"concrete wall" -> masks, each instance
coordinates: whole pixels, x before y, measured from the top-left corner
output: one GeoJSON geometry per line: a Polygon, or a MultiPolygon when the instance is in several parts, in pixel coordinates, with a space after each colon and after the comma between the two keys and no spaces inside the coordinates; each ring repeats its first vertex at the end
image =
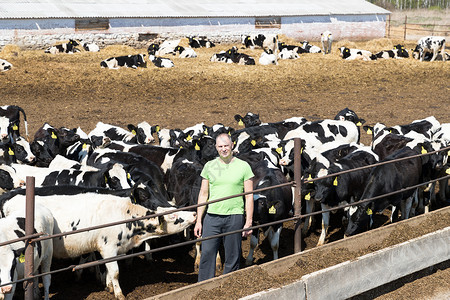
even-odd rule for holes
{"type": "Polygon", "coordinates": [[[300,41],[304,40],[317,41],[324,30],[331,30],[335,40],[344,39],[356,40],[380,38],[385,37],[386,15],[377,15],[335,15],[313,16],[281,17],[281,28],[273,28],[255,29],[255,18],[122,18],[109,20],[110,28],[106,30],[75,30],[75,19],[0,20],[0,47],[10,44],[15,44],[23,48],[36,49],[43,49],[61,41],[71,39],[82,39],[86,41],[94,41],[101,45],[118,44],[125,44],[136,47],[146,47],[151,41],[143,35],[165,39],[171,39],[183,37],[190,35],[200,35],[207,36],[216,42],[229,43],[240,42],[240,34],[261,33],[273,33],[282,34],[300,41]]]}

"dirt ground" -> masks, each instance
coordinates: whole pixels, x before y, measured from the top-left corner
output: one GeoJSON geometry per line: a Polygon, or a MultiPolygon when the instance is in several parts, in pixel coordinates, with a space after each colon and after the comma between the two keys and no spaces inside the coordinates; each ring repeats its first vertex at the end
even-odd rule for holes
{"type": "MultiPolygon", "coordinates": [[[[390,125],[407,124],[414,120],[434,116],[442,123],[450,123],[450,64],[446,62],[420,62],[413,59],[366,61],[344,61],[338,55],[338,47],[346,46],[375,51],[386,49],[403,42],[408,50],[414,47],[414,41],[381,39],[361,42],[337,41],[331,55],[303,54],[298,60],[280,61],[278,66],[249,66],[215,63],[208,61],[212,54],[229,48],[233,45],[219,45],[214,48],[197,50],[198,58],[190,59],[171,58],[176,66],[171,69],[158,69],[149,63],[148,68],[111,70],[100,68],[100,61],[112,56],[146,53],[146,49],[135,49],[125,46],[110,46],[97,53],[83,52],[71,55],[66,54],[52,55],[39,51],[23,51],[16,46],[7,46],[0,53],[0,58],[6,59],[14,65],[11,71],[0,73],[0,83],[4,105],[19,105],[26,111],[31,139],[38,128],[46,122],[55,127],[79,127],[88,133],[100,121],[125,127],[130,123],[136,124],[143,121],[159,125],[163,128],[184,128],[203,122],[208,125],[219,123],[239,129],[234,119],[234,114],[259,113],[262,121],[273,122],[296,116],[314,120],[332,118],[344,107],[352,109],[370,125],[380,122],[390,125]]],[[[127,299],[141,299],[194,283],[198,275],[193,269],[194,251],[190,245],[179,249],[154,254],[155,262],[147,262],[141,258],[136,258],[132,265],[120,264],[120,282],[127,299]]],[[[82,282],[75,282],[71,271],[52,275],[51,299],[113,299],[89,273],[84,274],[82,282]]],[[[434,290],[450,282],[448,264],[431,272],[443,279],[427,280],[418,287],[405,291],[408,281],[377,295],[373,294],[367,298],[388,299],[403,299],[404,293],[424,299],[434,290]]],[[[292,224],[285,224],[280,247],[280,258],[293,253],[292,224]]],[[[263,242],[256,250],[254,263],[259,264],[272,260],[270,247],[263,242]]],[[[305,239],[304,249],[312,248],[317,242],[320,228],[316,228],[305,239]]],[[[335,225],[326,242],[342,238],[342,229],[335,225]]],[[[78,263],[69,261],[56,261],[54,268],[78,263]]],[[[261,50],[240,50],[245,53],[259,57],[261,50]]],[[[227,299],[239,297],[239,292],[233,296],[231,287],[226,293],[227,299]]],[[[363,134],[361,141],[365,144],[370,144],[370,136],[363,134]]],[[[379,216],[379,225],[387,223],[387,216],[379,216]]],[[[244,257],[248,252],[248,241],[244,241],[244,257]]],[[[221,298],[216,294],[200,298],[221,298]]],[[[446,222],[443,227],[449,224],[447,215],[446,222]]],[[[288,43],[296,42],[285,38],[288,43]]],[[[256,285],[254,277],[251,282],[256,285]]]]}

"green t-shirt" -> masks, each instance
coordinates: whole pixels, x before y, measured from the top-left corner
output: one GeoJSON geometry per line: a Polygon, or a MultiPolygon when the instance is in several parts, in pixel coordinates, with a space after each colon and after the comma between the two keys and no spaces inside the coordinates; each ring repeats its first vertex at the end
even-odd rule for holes
{"type": "MultiPolygon", "coordinates": [[[[251,179],[254,175],[249,164],[242,160],[235,158],[231,163],[227,164],[223,163],[219,157],[206,163],[201,173],[201,177],[209,181],[209,197],[208,201],[217,199],[241,193],[244,191],[244,181],[251,179]]],[[[244,201],[242,196],[241,196],[210,204],[208,206],[207,212],[221,215],[244,214],[244,201]]]]}

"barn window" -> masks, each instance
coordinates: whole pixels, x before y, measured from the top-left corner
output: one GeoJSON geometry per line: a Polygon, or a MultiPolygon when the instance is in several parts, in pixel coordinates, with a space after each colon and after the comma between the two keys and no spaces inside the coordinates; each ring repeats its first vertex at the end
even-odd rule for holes
{"type": "Polygon", "coordinates": [[[255,27],[256,29],[267,28],[281,28],[281,17],[258,17],[256,18],[255,19],[255,27]]]}
{"type": "Polygon", "coordinates": [[[109,19],[100,19],[97,18],[93,19],[76,19],[75,22],[75,30],[105,30],[109,29],[109,19]]]}

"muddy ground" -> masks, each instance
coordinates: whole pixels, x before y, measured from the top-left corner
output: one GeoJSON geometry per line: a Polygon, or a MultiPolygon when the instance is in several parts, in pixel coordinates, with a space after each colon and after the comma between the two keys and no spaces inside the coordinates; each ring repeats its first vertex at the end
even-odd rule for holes
{"type": "MultiPolygon", "coordinates": [[[[197,50],[198,58],[182,59],[170,56],[176,67],[171,69],[158,69],[149,63],[147,68],[110,70],[100,68],[100,61],[112,56],[145,53],[147,49],[135,49],[125,46],[110,46],[97,53],[83,52],[71,55],[66,54],[52,55],[39,51],[23,51],[15,46],[6,46],[0,53],[0,58],[6,59],[14,65],[11,71],[0,73],[0,83],[2,94],[2,105],[19,105],[26,111],[31,139],[38,128],[46,122],[55,127],[80,127],[86,132],[92,130],[98,121],[122,126],[143,121],[159,125],[163,128],[185,128],[201,122],[210,125],[218,123],[239,128],[234,119],[234,114],[259,113],[262,121],[273,122],[296,116],[314,120],[332,118],[343,108],[350,107],[371,126],[379,121],[389,125],[405,124],[433,115],[442,123],[450,123],[450,64],[441,61],[420,63],[414,59],[366,61],[344,61],[338,55],[338,47],[347,46],[370,50],[374,52],[390,48],[397,43],[404,43],[407,49],[413,48],[414,41],[381,39],[362,42],[338,41],[330,55],[304,54],[298,60],[280,61],[278,66],[249,66],[215,63],[208,61],[212,54],[229,48],[233,45],[218,45],[214,48],[197,50]]],[[[197,274],[193,268],[194,251],[191,246],[154,254],[155,262],[149,262],[137,257],[130,268],[121,263],[120,283],[127,299],[142,299],[196,282],[197,274]]],[[[71,272],[54,274],[51,289],[52,299],[112,299],[88,272],[81,281],[76,283],[71,272]]],[[[450,281],[448,264],[435,272],[444,280],[429,280],[408,292],[400,289],[408,285],[401,284],[392,291],[380,292],[379,299],[401,299],[405,292],[425,300],[428,294],[450,281]],[[436,283],[436,289],[429,286],[436,283]]],[[[292,224],[285,224],[280,247],[280,257],[293,254],[292,224]]],[[[255,252],[255,263],[260,264],[272,260],[271,248],[264,243],[255,252]]],[[[320,233],[320,224],[305,238],[304,249],[314,248],[320,233]]],[[[343,230],[335,223],[327,242],[342,238],[343,230]]],[[[229,299],[241,296],[236,290],[230,287],[226,294],[229,299]]],[[[240,51],[258,58],[262,50],[245,50],[240,51]]],[[[76,262],[56,261],[54,267],[63,267],[76,262]]],[[[378,226],[387,223],[387,216],[379,216],[378,226]]],[[[363,134],[361,141],[365,144],[370,144],[370,136],[363,134]]],[[[244,241],[244,257],[248,251],[248,241],[244,241]]],[[[203,297],[220,299],[219,293],[203,297]]],[[[252,285],[258,287],[253,278],[252,285]]],[[[285,38],[288,43],[296,42],[285,38]]]]}

